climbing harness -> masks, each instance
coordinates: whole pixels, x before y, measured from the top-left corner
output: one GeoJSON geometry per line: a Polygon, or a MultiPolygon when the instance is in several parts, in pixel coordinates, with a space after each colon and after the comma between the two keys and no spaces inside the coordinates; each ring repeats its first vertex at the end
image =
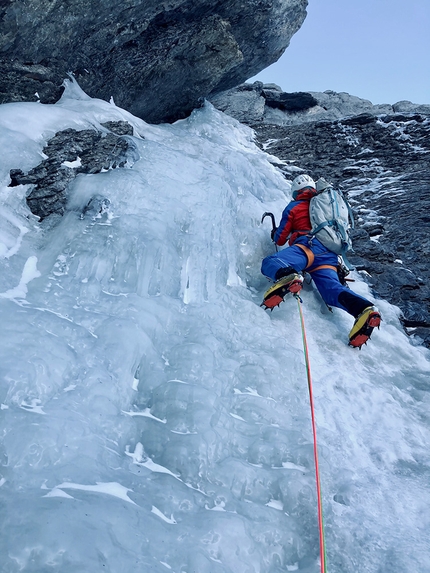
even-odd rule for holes
{"type": "Polygon", "coordinates": [[[320,481],[317,444],[316,425],[312,386],[311,372],[304,320],[302,308],[302,300],[297,292],[294,296],[297,300],[300,318],[302,334],[305,362],[306,366],[311,413],[313,437],[313,446],[315,467],[318,509],[319,538],[320,548],[321,573],[327,573],[326,566],[326,557],[324,531],[323,514],[321,488],[320,481]]]}

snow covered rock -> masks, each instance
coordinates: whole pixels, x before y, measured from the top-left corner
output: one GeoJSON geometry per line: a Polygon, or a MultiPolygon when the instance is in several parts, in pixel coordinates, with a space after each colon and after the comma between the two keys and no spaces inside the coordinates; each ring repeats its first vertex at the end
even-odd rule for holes
{"type": "Polygon", "coordinates": [[[277,60],[287,47],[292,36],[300,27],[306,15],[307,0],[249,0],[245,3],[240,0],[170,0],[166,2],[143,0],[120,2],[109,0],[88,2],[84,0],[60,0],[52,3],[44,0],[9,0],[0,4],[0,103],[15,101],[38,101],[52,103],[58,100],[62,91],[61,85],[68,72],[72,72],[88,95],[108,100],[113,97],[116,103],[149,122],[156,123],[184,117],[209,93],[225,90],[239,84],[277,60]]]}
{"type": "Polygon", "coordinates": [[[403,100],[393,105],[393,110],[397,113],[416,113],[421,114],[430,115],[430,104],[423,104],[419,105],[411,103],[411,101],[403,100]]]}
{"type": "Polygon", "coordinates": [[[130,147],[130,142],[118,135],[133,135],[133,127],[126,122],[105,122],[104,127],[111,129],[104,132],[93,129],[82,130],[68,129],[59,132],[51,139],[47,143],[43,150],[45,157],[40,164],[32,169],[26,174],[19,169],[10,170],[11,187],[19,185],[33,185],[27,197],[27,202],[33,214],[37,215],[41,220],[53,213],[63,215],[67,199],[68,187],[78,174],[88,173],[93,174],[119,167],[124,167],[127,162],[127,152],[130,147]]]}
{"type": "Polygon", "coordinates": [[[283,92],[281,88],[275,84],[264,84],[259,81],[252,84],[246,83],[226,91],[210,96],[209,100],[216,108],[244,123],[255,123],[263,121],[270,123],[288,123],[282,119],[298,114],[301,118],[304,112],[314,108],[318,105],[317,100],[309,93],[304,92],[292,93],[283,92]],[[278,115],[282,121],[275,120],[278,115]]]}
{"type": "Polygon", "coordinates": [[[371,101],[354,96],[344,92],[338,93],[330,90],[323,92],[301,92],[291,93],[285,92],[275,84],[264,84],[259,81],[252,84],[244,84],[218,94],[208,97],[214,106],[241,121],[245,110],[249,109],[251,104],[258,114],[252,113],[248,118],[248,123],[257,122],[278,125],[293,125],[320,120],[326,120],[331,121],[365,113],[376,115],[405,111],[409,113],[428,113],[427,106],[418,106],[409,102],[400,102],[397,109],[388,104],[374,105],[371,101]]]}
{"type": "Polygon", "coordinates": [[[209,100],[215,107],[241,122],[246,123],[255,123],[261,121],[265,111],[265,99],[262,94],[263,85],[260,81],[252,84],[242,84],[236,88],[210,96],[209,100]]]}

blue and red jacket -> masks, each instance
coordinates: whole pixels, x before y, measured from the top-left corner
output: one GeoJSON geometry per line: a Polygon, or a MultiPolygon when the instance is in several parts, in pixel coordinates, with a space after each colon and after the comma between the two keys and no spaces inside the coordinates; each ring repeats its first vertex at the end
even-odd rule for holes
{"type": "Polygon", "coordinates": [[[311,230],[312,226],[310,221],[309,212],[309,204],[311,199],[317,194],[316,190],[310,187],[307,187],[302,190],[298,191],[296,198],[287,205],[283,212],[281,221],[274,235],[274,240],[277,245],[281,246],[285,244],[288,238],[289,245],[293,244],[299,236],[308,234],[311,230]]]}

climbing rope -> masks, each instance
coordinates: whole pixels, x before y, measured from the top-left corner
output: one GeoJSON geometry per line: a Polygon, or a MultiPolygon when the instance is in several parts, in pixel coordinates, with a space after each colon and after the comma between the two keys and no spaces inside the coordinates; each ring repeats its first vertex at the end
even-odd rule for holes
{"type": "Polygon", "coordinates": [[[302,333],[305,361],[307,373],[308,386],[311,412],[313,437],[313,445],[315,466],[318,510],[319,537],[320,549],[321,573],[327,573],[326,566],[326,557],[324,531],[323,514],[321,489],[320,480],[318,459],[317,444],[316,425],[312,386],[312,382],[308,349],[304,319],[302,309],[302,301],[299,295],[295,294],[299,310],[302,333]]]}

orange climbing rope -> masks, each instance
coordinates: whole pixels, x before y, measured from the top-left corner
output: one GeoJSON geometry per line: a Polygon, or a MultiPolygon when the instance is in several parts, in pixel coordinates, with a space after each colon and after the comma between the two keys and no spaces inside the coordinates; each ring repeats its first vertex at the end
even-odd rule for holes
{"type": "Polygon", "coordinates": [[[301,304],[302,305],[301,297],[296,293],[295,298],[297,299],[300,317],[302,334],[305,360],[307,375],[311,411],[313,438],[313,444],[315,467],[317,492],[318,510],[319,537],[320,549],[321,573],[327,573],[326,566],[326,557],[324,531],[323,514],[321,489],[320,480],[318,459],[316,427],[314,403],[313,399],[312,382],[309,357],[304,320],[301,304]]]}

